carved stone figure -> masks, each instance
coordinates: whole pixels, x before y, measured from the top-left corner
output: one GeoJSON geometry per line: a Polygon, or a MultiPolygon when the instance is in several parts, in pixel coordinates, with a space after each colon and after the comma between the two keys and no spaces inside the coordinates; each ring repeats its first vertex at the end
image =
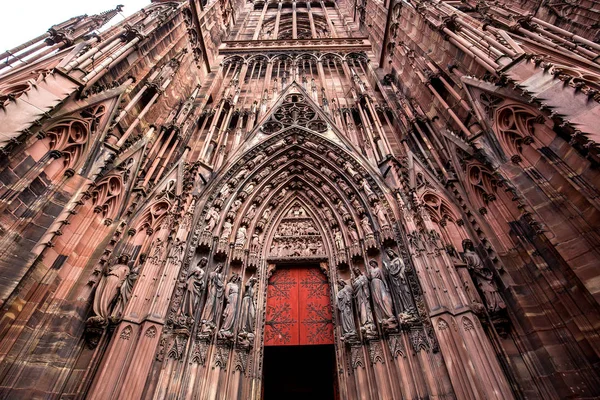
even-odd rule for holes
{"type": "Polygon", "coordinates": [[[230,188],[226,183],[221,189],[219,195],[220,198],[223,199],[227,198],[230,192],[230,188]]]}
{"type": "Polygon", "coordinates": [[[370,291],[368,278],[364,275],[362,273],[358,267],[353,268],[354,277],[352,281],[352,285],[354,296],[356,299],[361,330],[365,334],[370,335],[374,333],[376,335],[374,326],[370,301],[370,291]]]}
{"type": "Polygon", "coordinates": [[[256,233],[254,233],[252,237],[251,246],[251,251],[254,252],[258,252],[259,249],[261,244],[259,235],[256,233]]]}
{"type": "Polygon", "coordinates": [[[244,168],[241,169],[235,177],[234,179],[237,181],[245,178],[248,172],[248,169],[244,167],[244,168]]]}
{"type": "Polygon", "coordinates": [[[389,226],[389,222],[386,214],[385,209],[381,203],[377,202],[374,207],[374,212],[378,220],[379,224],[382,228],[387,227],[389,226]]]}
{"type": "Polygon", "coordinates": [[[322,166],[320,169],[323,174],[327,176],[331,176],[333,173],[330,169],[325,166],[322,166]]]}
{"type": "Polygon", "coordinates": [[[235,241],[235,245],[241,247],[245,245],[247,236],[247,232],[246,227],[242,226],[240,226],[237,232],[235,241]]]}
{"type": "Polygon", "coordinates": [[[353,196],[350,200],[352,206],[357,213],[362,215],[365,211],[362,204],[356,196],[353,196]]]}
{"type": "Polygon", "coordinates": [[[342,178],[337,181],[341,190],[348,195],[349,194],[353,191],[351,189],[342,178]]]}
{"type": "Polygon", "coordinates": [[[411,314],[415,313],[415,307],[411,292],[410,293],[409,283],[406,276],[406,266],[404,262],[391,248],[386,249],[389,260],[387,267],[391,284],[392,292],[396,295],[399,302],[399,306],[402,308],[400,312],[411,314]]]}
{"type": "Polygon", "coordinates": [[[93,304],[93,310],[95,314],[105,319],[109,318],[112,308],[118,299],[121,292],[121,287],[130,273],[130,268],[127,264],[129,260],[128,255],[121,255],[116,264],[113,265],[102,279],[97,287],[93,304]]]}
{"type": "Polygon", "coordinates": [[[217,223],[219,218],[219,214],[217,210],[213,207],[211,207],[208,211],[205,219],[206,223],[204,230],[210,232],[214,231],[214,229],[217,223]]]}
{"type": "Polygon", "coordinates": [[[287,189],[283,188],[280,192],[275,198],[274,201],[278,203],[279,203],[284,200],[285,197],[287,193],[287,189]]]}
{"type": "Polygon", "coordinates": [[[397,322],[393,312],[393,301],[382,270],[376,260],[370,260],[368,269],[370,282],[371,292],[377,320],[385,327],[390,328],[397,324],[397,322]]]}
{"type": "Polygon", "coordinates": [[[334,232],[334,238],[336,246],[337,249],[340,250],[344,249],[344,242],[342,233],[339,229],[335,229],[334,232]]]}
{"type": "Polygon", "coordinates": [[[359,235],[354,224],[352,224],[348,226],[348,232],[351,239],[351,243],[358,243],[359,241],[359,235]]]}
{"type": "Polygon", "coordinates": [[[258,280],[253,276],[246,282],[244,295],[242,301],[240,316],[240,332],[247,334],[253,334],[255,329],[255,323],[256,309],[254,299],[254,286],[258,280]]]}
{"type": "Polygon", "coordinates": [[[229,213],[235,214],[239,210],[242,205],[242,201],[240,199],[236,199],[233,203],[229,211],[229,213]]]}
{"type": "Polygon", "coordinates": [[[254,204],[251,204],[246,213],[245,218],[251,221],[255,216],[256,214],[256,204],[252,203],[254,204]]]}
{"type": "Polygon", "coordinates": [[[342,330],[342,340],[347,342],[348,341],[356,338],[357,334],[355,324],[352,298],[353,299],[352,287],[343,280],[339,279],[338,282],[338,286],[339,290],[336,297],[336,303],[340,317],[340,326],[342,330]]]}
{"type": "Polygon", "coordinates": [[[202,332],[210,332],[216,325],[216,313],[219,305],[223,298],[223,293],[224,285],[222,269],[223,269],[223,264],[218,264],[215,269],[215,270],[210,273],[209,272],[207,286],[208,292],[206,302],[203,310],[201,319],[202,323],[202,332]]]}
{"type": "Polygon", "coordinates": [[[365,235],[373,235],[373,231],[371,227],[371,225],[367,216],[366,215],[362,217],[361,222],[361,226],[363,230],[365,235]]]}
{"type": "Polygon", "coordinates": [[[196,266],[192,267],[188,274],[186,282],[186,289],[182,304],[182,313],[189,317],[194,317],[198,305],[205,285],[204,279],[205,273],[204,269],[208,262],[207,258],[205,257],[198,262],[196,266]]]}
{"type": "Polygon", "coordinates": [[[356,179],[359,174],[353,169],[351,164],[349,162],[345,162],[344,164],[344,168],[353,179],[356,179]]]}
{"type": "Polygon", "coordinates": [[[464,258],[468,268],[471,273],[485,300],[488,311],[492,313],[505,309],[506,305],[498,291],[493,281],[493,272],[484,266],[482,261],[478,254],[474,250],[473,245],[470,240],[465,240],[463,243],[464,250],[463,257],[464,258]]]}
{"type": "Polygon", "coordinates": [[[375,195],[371,187],[366,179],[363,179],[361,185],[364,191],[368,198],[369,197],[375,195]]]}
{"type": "Polygon", "coordinates": [[[322,188],[323,193],[328,197],[331,198],[337,197],[336,196],[332,189],[327,185],[323,185],[322,188]]]}
{"type": "Polygon", "coordinates": [[[272,207],[267,207],[264,211],[262,217],[262,219],[267,220],[269,220],[270,217],[272,212],[272,207]]]}
{"type": "Polygon", "coordinates": [[[221,240],[226,241],[228,241],[231,235],[233,226],[232,227],[232,223],[228,221],[225,221],[223,225],[223,229],[221,235],[221,240]]]}
{"type": "Polygon", "coordinates": [[[253,182],[250,182],[244,189],[243,191],[248,195],[249,195],[254,191],[255,185],[253,182]]]}
{"type": "Polygon", "coordinates": [[[233,336],[233,330],[237,316],[238,306],[238,300],[240,288],[240,282],[241,278],[238,274],[234,273],[231,277],[225,289],[226,301],[226,305],[223,314],[223,322],[219,334],[220,337],[229,338],[233,336]]]}
{"type": "MultiPolygon", "coordinates": [[[[122,315],[126,305],[130,299],[132,293],[133,287],[139,276],[139,266],[133,269],[133,263],[131,260],[128,264],[130,272],[125,279],[122,284],[119,291],[119,296],[118,301],[111,314],[112,318],[120,318],[122,315]]],[[[143,262],[143,258],[140,258],[140,266],[143,262]]]]}

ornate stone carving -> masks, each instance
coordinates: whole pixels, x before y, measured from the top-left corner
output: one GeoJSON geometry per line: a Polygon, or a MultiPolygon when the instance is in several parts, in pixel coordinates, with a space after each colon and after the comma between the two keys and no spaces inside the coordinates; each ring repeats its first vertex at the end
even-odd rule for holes
{"type": "Polygon", "coordinates": [[[388,345],[390,352],[394,358],[399,358],[397,357],[406,358],[406,352],[403,340],[402,341],[402,336],[398,334],[394,334],[389,336],[387,340],[388,340],[388,345]]]}
{"type": "Polygon", "coordinates": [[[371,307],[371,302],[370,297],[371,297],[368,278],[364,275],[362,273],[359,268],[355,266],[353,269],[354,278],[352,280],[352,285],[354,296],[356,300],[360,327],[361,331],[366,338],[371,339],[377,338],[377,333],[374,325],[371,307]]]}
{"type": "Polygon", "coordinates": [[[206,302],[204,306],[201,318],[201,334],[204,336],[211,336],[216,326],[216,322],[217,312],[223,298],[224,285],[222,269],[223,269],[223,264],[218,264],[214,271],[210,272],[208,276],[207,288],[208,292],[206,302]]]}
{"type": "Polygon", "coordinates": [[[370,342],[368,347],[369,351],[370,363],[374,365],[378,363],[385,364],[385,358],[382,344],[380,340],[375,340],[370,342]]]}
{"type": "Polygon", "coordinates": [[[100,320],[108,321],[110,317],[118,318],[128,300],[129,300],[133,286],[138,275],[137,270],[132,271],[129,265],[129,256],[123,255],[118,258],[117,263],[110,267],[106,273],[100,281],[96,290],[93,302],[93,311],[100,320]]]}
{"type": "Polygon", "coordinates": [[[238,301],[240,289],[240,285],[241,277],[237,274],[234,273],[230,278],[228,283],[225,288],[226,304],[223,313],[223,321],[218,335],[220,339],[232,340],[234,333],[234,329],[238,314],[238,308],[239,306],[238,301]]]}
{"type": "Polygon", "coordinates": [[[341,333],[342,333],[341,340],[348,345],[350,345],[357,342],[358,338],[355,325],[353,302],[353,288],[343,280],[339,279],[338,282],[338,288],[339,290],[336,297],[336,303],[339,314],[341,333]]]}
{"type": "Polygon", "coordinates": [[[401,322],[407,322],[416,317],[416,309],[413,297],[410,291],[410,286],[407,278],[406,271],[407,268],[405,262],[391,249],[389,248],[385,250],[389,260],[386,266],[389,276],[392,291],[396,298],[396,303],[399,308],[399,315],[401,322]]]}
{"type": "Polygon", "coordinates": [[[371,291],[376,317],[378,321],[386,331],[394,330],[399,326],[393,311],[393,304],[392,297],[384,277],[383,273],[376,260],[370,260],[368,264],[368,268],[371,291]]]}
{"type": "Polygon", "coordinates": [[[311,218],[307,216],[306,212],[301,206],[294,206],[281,221],[277,229],[272,241],[269,253],[269,258],[275,259],[296,258],[321,258],[325,257],[325,251],[322,238],[314,223],[311,218]]]}
{"type": "Polygon", "coordinates": [[[182,313],[187,316],[192,318],[196,315],[196,310],[199,304],[205,285],[204,277],[205,273],[204,269],[209,261],[204,256],[198,263],[198,264],[190,269],[186,282],[186,289],[182,304],[182,313]]]}
{"type": "Polygon", "coordinates": [[[241,347],[251,347],[253,343],[255,332],[255,328],[256,308],[254,298],[254,286],[258,280],[253,276],[247,280],[245,287],[244,295],[242,300],[240,316],[240,332],[238,335],[238,342],[241,347]]]}
{"type": "Polygon", "coordinates": [[[493,281],[493,273],[489,269],[485,267],[481,259],[477,253],[475,253],[473,245],[471,241],[467,239],[463,241],[464,250],[463,257],[471,274],[485,301],[489,313],[496,313],[505,309],[506,305],[493,281]]]}
{"type": "Polygon", "coordinates": [[[362,348],[362,346],[358,345],[353,345],[350,350],[351,354],[351,367],[354,371],[355,370],[360,367],[365,368],[364,356],[362,348]]]}

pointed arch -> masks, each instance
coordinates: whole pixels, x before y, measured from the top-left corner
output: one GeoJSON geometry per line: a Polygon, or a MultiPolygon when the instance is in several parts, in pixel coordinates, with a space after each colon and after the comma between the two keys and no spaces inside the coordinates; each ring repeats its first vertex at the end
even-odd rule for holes
{"type": "Polygon", "coordinates": [[[310,207],[317,220],[325,222],[327,228],[322,228],[330,247],[328,258],[341,262],[347,262],[347,249],[351,255],[362,254],[361,241],[366,248],[377,247],[379,241],[395,238],[393,226],[395,217],[386,197],[387,190],[372,171],[339,145],[310,130],[294,126],[268,138],[225,167],[223,178],[208,187],[208,200],[200,207],[196,220],[198,242],[191,244],[210,248],[217,241],[217,253],[226,254],[229,248],[234,245],[234,258],[242,260],[244,252],[249,252],[251,261],[256,263],[256,257],[265,258],[265,225],[282,212],[282,205],[287,205],[296,199],[310,207]],[[336,235],[341,236],[341,246],[333,247],[336,235]],[[257,241],[254,236],[257,232],[261,236],[257,241]]]}

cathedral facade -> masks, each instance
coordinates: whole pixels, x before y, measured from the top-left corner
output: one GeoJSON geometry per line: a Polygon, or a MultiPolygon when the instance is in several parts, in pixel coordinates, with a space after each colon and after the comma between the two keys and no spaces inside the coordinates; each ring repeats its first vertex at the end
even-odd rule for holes
{"type": "Polygon", "coordinates": [[[600,399],[600,3],[596,0],[573,1],[494,0],[184,0],[155,2],[108,28],[121,6],[97,15],[73,17],[0,57],[0,399],[338,399],[600,399]]]}

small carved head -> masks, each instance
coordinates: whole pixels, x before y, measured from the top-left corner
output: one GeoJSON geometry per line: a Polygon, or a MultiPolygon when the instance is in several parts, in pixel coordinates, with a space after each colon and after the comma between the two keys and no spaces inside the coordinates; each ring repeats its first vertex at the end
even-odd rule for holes
{"type": "Polygon", "coordinates": [[[394,259],[397,258],[397,255],[392,248],[387,248],[385,251],[388,256],[390,259],[394,259]]]}
{"type": "Polygon", "coordinates": [[[202,268],[206,266],[208,262],[208,259],[205,257],[204,257],[200,259],[197,265],[201,267],[202,268]]]}
{"type": "Polygon", "coordinates": [[[469,250],[474,251],[474,247],[473,242],[469,239],[464,239],[462,243],[463,249],[464,251],[468,251],[469,250]]]}
{"type": "Polygon", "coordinates": [[[127,264],[130,258],[129,255],[123,254],[119,256],[118,261],[119,264],[127,264]]]}

